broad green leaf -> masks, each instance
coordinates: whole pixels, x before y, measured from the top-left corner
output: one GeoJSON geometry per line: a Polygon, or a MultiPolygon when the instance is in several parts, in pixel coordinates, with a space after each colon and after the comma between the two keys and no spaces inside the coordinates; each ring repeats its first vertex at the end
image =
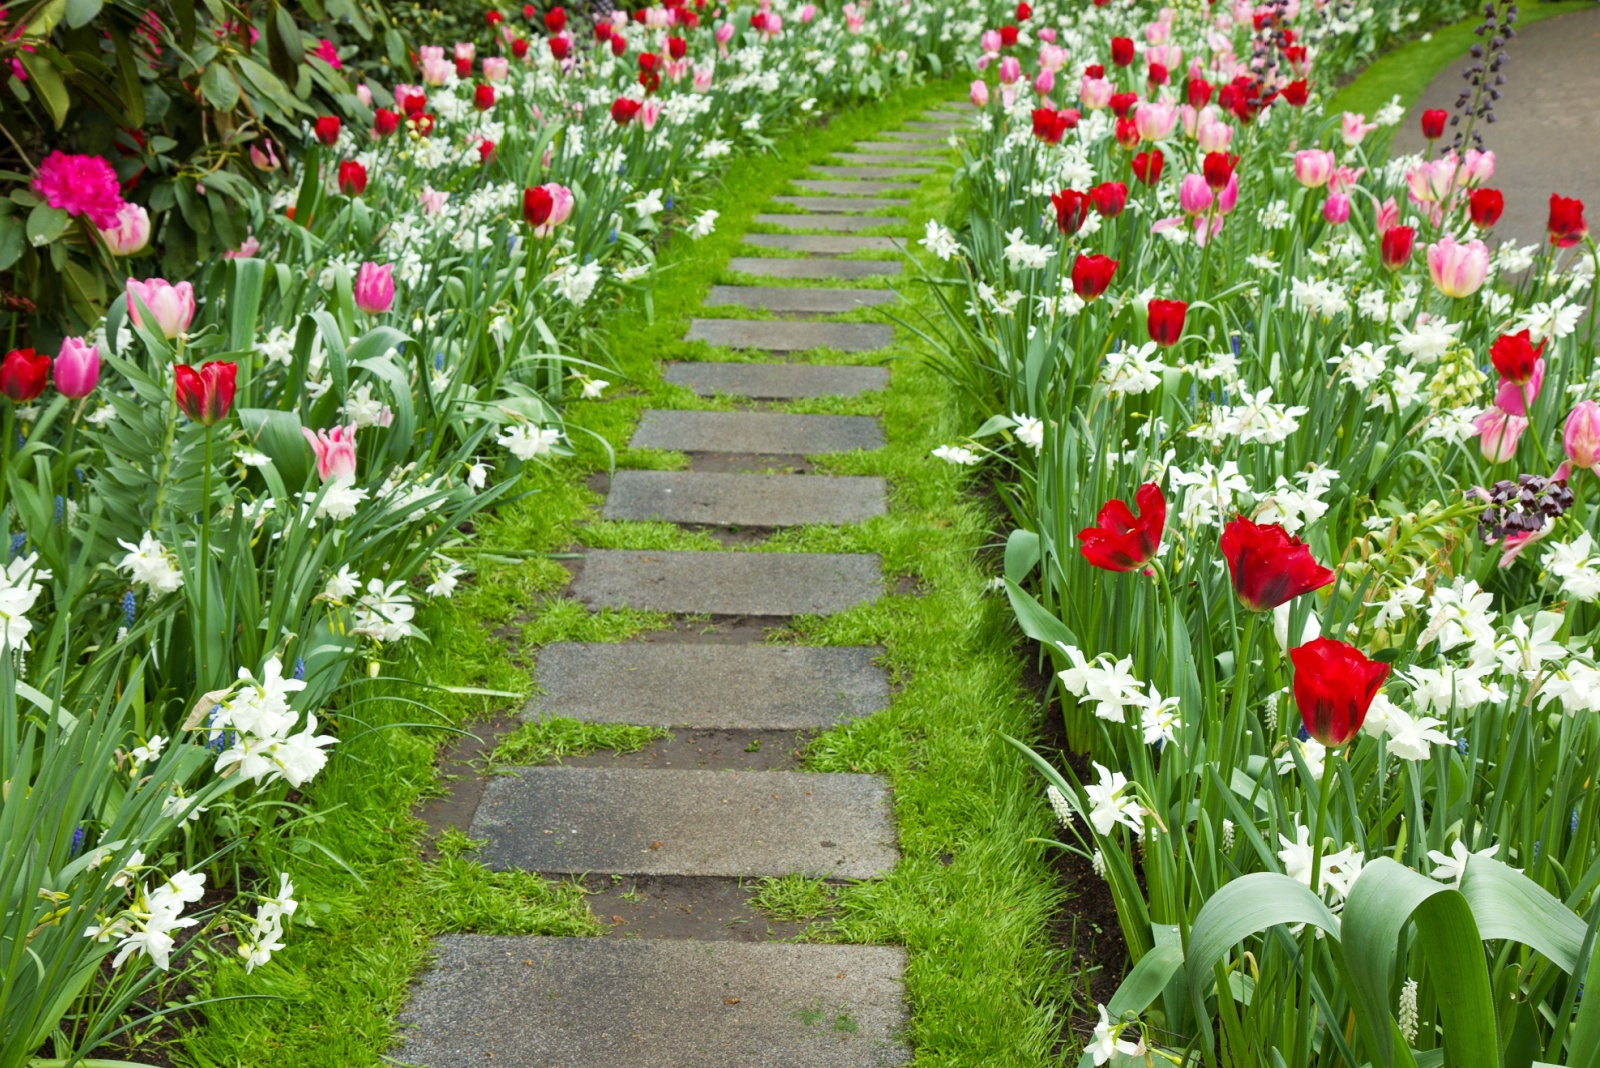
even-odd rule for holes
{"type": "Polygon", "coordinates": [[[241,424],[251,447],[269,457],[286,487],[293,491],[304,487],[309,477],[312,454],[302,432],[302,423],[296,413],[271,409],[243,408],[238,410],[241,424]]]}
{"type": "Polygon", "coordinates": [[[1459,890],[1466,899],[1483,938],[1489,940],[1507,939],[1532,947],[1570,975],[1577,969],[1586,928],[1581,919],[1551,894],[1519,872],[1488,857],[1472,857],[1468,864],[1459,890]]]}
{"type": "Polygon", "coordinates": [[[71,217],[65,210],[51,207],[45,203],[40,203],[30,212],[26,226],[28,240],[35,247],[46,245],[59,238],[71,221],[71,217]]]}
{"type": "Polygon", "coordinates": [[[1031,572],[1040,560],[1040,539],[1036,532],[1019,529],[1012,531],[1007,540],[1004,556],[1004,576],[1007,581],[1018,583],[1031,572]]]}
{"type": "Polygon", "coordinates": [[[17,54],[29,76],[29,84],[50,115],[57,129],[62,128],[72,103],[65,82],[56,67],[41,53],[23,51],[17,54]]]}
{"type": "Polygon", "coordinates": [[[1142,1013],[1162,992],[1184,963],[1182,946],[1173,943],[1158,945],[1144,955],[1125,977],[1107,1005],[1108,1014],[1117,1019],[1128,1013],[1142,1013]]]}
{"type": "Polygon", "coordinates": [[[65,20],[68,26],[75,28],[82,27],[98,15],[103,6],[103,0],[67,0],[65,14],[65,20]]]}
{"type": "Polygon", "coordinates": [[[200,81],[201,91],[206,101],[217,111],[230,112],[237,106],[240,96],[239,84],[225,65],[218,62],[212,62],[206,66],[200,81]]]}
{"type": "Polygon", "coordinates": [[[1077,638],[1067,626],[1008,577],[1005,582],[1005,587],[1016,618],[1020,627],[1027,636],[1049,647],[1057,642],[1077,646],[1077,638]]]}
{"type": "Polygon", "coordinates": [[[0,216],[0,271],[8,269],[14,265],[26,247],[25,224],[14,215],[0,216]]]}

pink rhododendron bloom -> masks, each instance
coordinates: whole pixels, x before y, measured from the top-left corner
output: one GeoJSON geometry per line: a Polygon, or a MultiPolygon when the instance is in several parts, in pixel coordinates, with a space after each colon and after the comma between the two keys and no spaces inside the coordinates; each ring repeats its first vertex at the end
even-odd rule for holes
{"type": "Polygon", "coordinates": [[[115,226],[98,230],[110,253],[119,256],[129,256],[142,250],[148,245],[151,235],[151,221],[145,207],[130,203],[125,203],[117,215],[115,226]]]}
{"type": "Polygon", "coordinates": [[[1478,238],[1463,244],[1446,235],[1427,247],[1426,256],[1431,279],[1440,292],[1452,298],[1471,296],[1480,289],[1486,278],[1490,256],[1485,244],[1478,238]]]}
{"type": "Polygon", "coordinates": [[[989,90],[986,82],[980,78],[971,82],[969,94],[973,106],[981,108],[986,107],[989,102],[989,90]]]}
{"type": "Polygon", "coordinates": [[[1492,407],[1473,420],[1473,427],[1478,431],[1481,451],[1485,459],[1492,463],[1509,462],[1515,455],[1520,437],[1529,425],[1526,417],[1508,414],[1497,407],[1492,407]]]}
{"type": "Polygon", "coordinates": [[[169,340],[174,339],[186,332],[195,314],[196,306],[192,285],[186,280],[173,285],[160,278],[151,278],[142,281],[130,278],[126,283],[127,309],[131,322],[137,327],[146,325],[142,308],[147,310],[152,319],[149,325],[169,340]]]}
{"type": "Polygon", "coordinates": [[[321,39],[316,48],[311,50],[312,54],[321,59],[331,67],[337,70],[342,68],[342,64],[335,47],[330,39],[321,39]]]}
{"type": "Polygon", "coordinates": [[[381,265],[364,261],[358,270],[354,285],[353,297],[358,308],[369,315],[386,313],[392,307],[395,296],[395,285],[392,278],[393,266],[389,264],[381,265]]]}
{"type": "Polygon", "coordinates": [[[1316,149],[1298,151],[1294,156],[1293,168],[1296,179],[1306,188],[1318,188],[1326,184],[1331,176],[1336,165],[1336,158],[1331,151],[1316,149]]]}
{"type": "Polygon", "coordinates": [[[338,426],[313,432],[310,428],[302,427],[302,432],[315,454],[318,474],[321,481],[339,480],[352,481],[355,477],[357,465],[356,440],[357,426],[353,423],[348,426],[338,426]]]}
{"type": "Polygon", "coordinates": [[[93,155],[71,155],[55,150],[40,162],[32,187],[51,207],[66,211],[69,215],[86,217],[97,229],[106,230],[115,227],[124,204],[118,179],[110,164],[103,158],[93,155]]]}
{"type": "Polygon", "coordinates": [[[1348,147],[1355,147],[1361,144],[1367,135],[1377,128],[1377,123],[1368,123],[1364,114],[1348,112],[1344,112],[1341,119],[1341,136],[1344,144],[1348,147]]]}
{"type": "Polygon", "coordinates": [[[1148,141],[1159,141],[1169,137],[1177,123],[1178,115],[1177,109],[1171,102],[1139,103],[1134,112],[1135,125],[1142,139],[1148,141]]]}

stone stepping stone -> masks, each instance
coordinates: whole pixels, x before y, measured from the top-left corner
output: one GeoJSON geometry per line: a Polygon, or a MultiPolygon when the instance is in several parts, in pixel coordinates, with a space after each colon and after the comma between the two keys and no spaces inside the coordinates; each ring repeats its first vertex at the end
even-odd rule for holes
{"type": "Polygon", "coordinates": [[[945,135],[972,126],[971,122],[965,119],[953,121],[908,121],[902,124],[907,128],[915,130],[934,131],[945,135]]]}
{"type": "Polygon", "coordinates": [[[765,213],[755,216],[754,223],[782,226],[795,229],[842,231],[855,231],[887,227],[902,227],[908,225],[904,217],[827,214],[790,214],[765,213]]]}
{"type": "Polygon", "coordinates": [[[874,603],[883,591],[878,556],[869,554],[818,554],[781,552],[592,550],[584,554],[582,572],[573,585],[573,593],[590,608],[629,608],[670,613],[742,616],[832,615],[859,604],[874,603]]]}
{"type": "Polygon", "coordinates": [[[875,418],[864,416],[801,415],[765,412],[716,412],[684,410],[649,410],[644,414],[630,442],[631,447],[665,449],[689,453],[706,452],[781,455],[815,455],[881,448],[885,441],[875,418]]]}
{"type": "Polygon", "coordinates": [[[879,195],[884,193],[915,190],[920,187],[916,182],[872,181],[855,181],[824,179],[796,179],[790,183],[795,186],[813,192],[838,195],[879,195]]]}
{"type": "Polygon", "coordinates": [[[476,855],[489,869],[565,874],[673,875],[707,877],[776,877],[796,873],[836,879],[871,879],[893,867],[899,858],[887,780],[867,774],[549,766],[508,769],[488,782],[471,825],[470,837],[486,842],[476,855]]]}
{"type": "Polygon", "coordinates": [[[893,237],[881,236],[830,235],[799,234],[745,234],[742,238],[743,243],[753,246],[816,254],[837,255],[865,251],[898,251],[901,247],[893,237]]]}
{"type": "MultiPolygon", "coordinates": [[[[888,674],[871,661],[882,651],[871,647],[823,647],[701,644],[670,642],[555,643],[538,654],[537,679],[545,694],[530,701],[530,711],[595,723],[621,723],[703,730],[724,729],[802,730],[825,729],[889,706],[888,674]]],[[[773,476],[792,480],[807,476],[773,476]]]]}
{"type": "Polygon", "coordinates": [[[840,152],[831,157],[848,165],[887,165],[905,167],[915,167],[919,170],[930,170],[937,164],[925,159],[909,158],[905,155],[874,153],[862,153],[840,152]]]}
{"type": "Polygon", "coordinates": [[[886,261],[736,257],[728,262],[728,271],[759,276],[788,279],[858,279],[879,276],[901,275],[903,265],[897,261],[886,261]]]}
{"type": "Polygon", "coordinates": [[[947,135],[934,132],[917,130],[909,131],[898,131],[885,131],[880,135],[899,141],[930,145],[934,143],[944,143],[947,139],[947,135]]]}
{"type": "Polygon", "coordinates": [[[885,482],[878,477],[837,477],[806,475],[713,473],[709,472],[625,470],[614,475],[601,513],[605,519],[633,520],[744,527],[782,527],[816,524],[840,525],[861,522],[886,513],[885,482]]]}
{"type": "Polygon", "coordinates": [[[907,178],[920,179],[933,173],[932,169],[884,166],[838,166],[818,165],[811,169],[817,173],[840,179],[884,179],[907,178]]]}
{"type": "Polygon", "coordinates": [[[703,303],[708,307],[727,305],[761,309],[777,313],[833,314],[889,303],[899,299],[893,291],[879,289],[840,289],[714,285],[703,303]]]}
{"type": "Polygon", "coordinates": [[[780,194],[772,199],[778,203],[812,212],[830,213],[851,212],[870,212],[902,209],[907,206],[907,201],[869,197],[785,196],[780,194]]]}
{"type": "Polygon", "coordinates": [[[964,113],[948,111],[929,111],[924,116],[924,120],[943,122],[972,124],[976,119],[976,110],[971,110],[964,113]]]}
{"type": "Polygon", "coordinates": [[[877,323],[842,323],[769,320],[693,319],[685,339],[733,349],[750,349],[779,352],[795,352],[818,348],[827,348],[851,352],[873,351],[891,345],[894,339],[893,326],[877,323]]]}
{"type": "Polygon", "coordinates": [[[937,157],[942,160],[949,155],[949,150],[942,143],[930,142],[924,143],[893,140],[885,141],[857,142],[853,147],[857,152],[894,154],[897,159],[909,157],[914,158],[928,158],[937,157]]]}
{"type": "Polygon", "coordinates": [[[399,1021],[407,1030],[396,1059],[430,1068],[540,1068],[627,1065],[631,1068],[758,1068],[890,1068],[912,1062],[902,1034],[908,1022],[902,979],[906,952],[899,947],[512,936],[455,935],[434,940],[435,963],[422,977],[399,1021]]]}
{"type": "Polygon", "coordinates": [[[885,367],[850,365],[826,365],[783,363],[768,364],[705,362],[682,362],[667,365],[664,376],[666,382],[690,388],[699,396],[732,395],[758,400],[810,398],[828,396],[855,396],[885,388],[890,377],[885,367]]]}

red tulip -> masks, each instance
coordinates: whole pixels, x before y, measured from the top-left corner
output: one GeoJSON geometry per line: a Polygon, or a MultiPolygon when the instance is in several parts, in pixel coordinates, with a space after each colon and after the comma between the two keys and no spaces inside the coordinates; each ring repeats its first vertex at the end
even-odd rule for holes
{"type": "Polygon", "coordinates": [[[1203,160],[1202,169],[1207,185],[1213,190],[1219,191],[1226,188],[1239,160],[1239,156],[1221,152],[1208,152],[1203,160]]]}
{"type": "Polygon", "coordinates": [[[1018,35],[1018,27],[1014,25],[1006,25],[1001,27],[999,31],[1002,41],[1002,46],[1008,48],[1016,46],[1018,35]]]}
{"type": "Polygon", "coordinates": [[[617,125],[627,125],[637,114],[642,106],[639,102],[626,97],[619,97],[613,104],[611,108],[611,116],[617,125]]]}
{"type": "Polygon", "coordinates": [[[1214,90],[1212,85],[1202,79],[1195,78],[1188,81],[1186,89],[1187,103],[1197,111],[1207,105],[1211,100],[1214,90]]]}
{"type": "Polygon", "coordinates": [[[619,34],[613,33],[610,39],[610,47],[614,56],[619,57],[626,53],[627,49],[627,43],[626,38],[619,34]]]}
{"type": "Polygon", "coordinates": [[[0,392],[13,402],[19,404],[30,402],[42,393],[48,381],[51,363],[50,357],[37,353],[31,348],[18,348],[10,351],[0,363],[0,392]]]}
{"type": "Polygon", "coordinates": [[[1135,176],[1141,183],[1154,186],[1159,180],[1164,167],[1164,156],[1160,148],[1153,148],[1145,152],[1141,152],[1134,156],[1131,166],[1135,176]]]}
{"type": "Polygon", "coordinates": [[[1147,329],[1152,340],[1162,347],[1169,347],[1177,342],[1182,336],[1188,304],[1182,301],[1154,299],[1149,302],[1147,317],[1147,329]]]}
{"type": "Polygon", "coordinates": [[[675,36],[667,38],[667,47],[668,53],[673,60],[680,60],[685,56],[687,49],[687,42],[685,38],[675,36]]]}
{"type": "Polygon", "coordinates": [[[315,135],[322,144],[331,147],[338,139],[341,128],[341,121],[338,116],[319,116],[314,124],[315,135]]]}
{"type": "Polygon", "coordinates": [[[1430,141],[1436,140],[1442,136],[1449,115],[1444,109],[1429,109],[1424,111],[1421,116],[1421,126],[1424,137],[1430,141]]]}
{"type": "Polygon", "coordinates": [[[1383,233],[1381,241],[1381,253],[1383,266],[1392,271],[1401,269],[1410,262],[1416,233],[1414,228],[1407,226],[1394,226],[1383,233]]]}
{"type": "Polygon", "coordinates": [[[1102,295],[1107,289],[1118,266],[1118,262],[1103,255],[1086,256],[1079,254],[1074,263],[1071,274],[1073,287],[1076,294],[1085,301],[1091,301],[1102,295]]]}
{"type": "Polygon", "coordinates": [[[1276,524],[1258,525],[1240,515],[1227,524],[1220,540],[1221,551],[1228,564],[1235,591],[1245,607],[1252,611],[1269,611],[1302,594],[1324,587],[1333,582],[1334,573],[1315,562],[1308,546],[1276,524]]]}
{"type": "Polygon", "coordinates": [[[399,113],[382,107],[375,110],[374,121],[374,132],[380,136],[386,136],[392,134],[398,129],[399,121],[399,113]]]}
{"type": "Polygon", "coordinates": [[[1130,118],[1117,118],[1115,122],[1114,133],[1115,139],[1119,145],[1126,149],[1134,149],[1139,145],[1142,139],[1135,120],[1130,118]]]}
{"type": "Polygon", "coordinates": [[[481,164],[488,164],[493,159],[496,148],[496,143],[485,138],[478,143],[478,151],[481,164]]]}
{"type": "Polygon", "coordinates": [[[560,34],[567,24],[567,14],[563,8],[558,6],[553,8],[544,15],[544,23],[551,34],[560,34]]]}
{"type": "Polygon", "coordinates": [[[570,47],[568,38],[561,36],[549,38],[548,44],[551,55],[558,61],[565,60],[568,56],[570,47]]]}
{"type": "Polygon", "coordinates": [[[1120,67],[1126,67],[1132,63],[1134,56],[1134,43],[1130,37],[1113,37],[1110,44],[1111,50],[1111,59],[1113,64],[1120,67]]]}
{"type": "Polygon", "coordinates": [[[402,111],[410,117],[422,113],[426,106],[426,96],[421,90],[396,90],[396,101],[402,111]]]}
{"type": "Polygon", "coordinates": [[[1033,109],[1032,116],[1033,132],[1036,137],[1049,144],[1057,144],[1062,140],[1068,130],[1076,126],[1076,119],[1066,111],[1058,111],[1048,108],[1033,109]]]}
{"type": "Polygon", "coordinates": [[[458,57],[454,60],[457,78],[464,80],[470,77],[472,72],[472,58],[458,57]]]}
{"type": "Polygon", "coordinates": [[[1015,14],[1016,19],[1020,22],[1029,20],[1033,12],[1029,4],[1025,2],[1021,2],[1017,6],[1015,14]]]}
{"type": "Polygon", "coordinates": [[[495,91],[492,85],[481,83],[474,88],[474,107],[480,111],[485,111],[493,107],[495,100],[495,91]]]}
{"type": "Polygon", "coordinates": [[[1354,647],[1341,641],[1321,637],[1289,651],[1294,668],[1293,693],[1305,730],[1325,747],[1345,746],[1357,736],[1373,700],[1390,674],[1390,665],[1369,659],[1354,647]]]}
{"type": "Polygon", "coordinates": [[[497,10],[492,10],[487,11],[485,16],[487,24],[491,27],[498,26],[503,20],[503,15],[497,10]]]}
{"type": "Polygon", "coordinates": [[[1052,195],[1051,201],[1057,212],[1057,226],[1061,233],[1069,236],[1078,232],[1085,220],[1089,206],[1089,195],[1068,189],[1052,195]]]}
{"type": "Polygon", "coordinates": [[[1498,189],[1480,188],[1472,191],[1469,196],[1469,213],[1474,224],[1481,229],[1488,229],[1493,227],[1503,214],[1504,206],[1503,194],[1498,189]]]}
{"type": "Polygon", "coordinates": [[[1104,217],[1115,217],[1121,214],[1126,204],[1128,193],[1126,185],[1119,182],[1105,182],[1092,188],[1088,195],[1098,213],[1104,217]]]}
{"type": "Polygon", "coordinates": [[[1166,514],[1166,501],[1158,485],[1148,482],[1136,491],[1135,498],[1140,514],[1136,518],[1124,501],[1115,499],[1105,503],[1097,517],[1097,525],[1079,531],[1080,551],[1089,564],[1105,570],[1125,572],[1139,569],[1155,557],[1163,534],[1166,514]]]}
{"type": "Polygon", "coordinates": [[[1278,95],[1287,103],[1296,108],[1302,107],[1306,104],[1308,95],[1308,83],[1304,78],[1287,84],[1280,90],[1278,95]]]}
{"type": "Polygon", "coordinates": [[[529,43],[527,39],[519,38],[512,42],[511,49],[514,57],[520,60],[526,57],[529,47],[529,43]]]}
{"type": "Polygon", "coordinates": [[[595,36],[597,41],[605,41],[609,39],[612,34],[613,30],[609,21],[602,21],[596,23],[594,30],[595,36]]]}
{"type": "Polygon", "coordinates": [[[1148,65],[1147,78],[1148,85],[1155,86],[1167,84],[1170,78],[1170,73],[1167,67],[1161,64],[1152,62],[1148,65]]]}
{"type": "Polygon", "coordinates": [[[1551,194],[1547,227],[1551,241],[1556,247],[1567,248],[1580,243],[1588,234],[1588,228],[1583,215],[1584,207],[1582,200],[1551,194]]]}
{"type": "Polygon", "coordinates": [[[1493,366],[1503,379],[1517,385],[1522,385],[1534,378],[1545,344],[1543,340],[1537,347],[1532,344],[1529,330],[1525,329],[1515,334],[1501,334],[1491,346],[1490,353],[1493,366]]]}
{"type": "Polygon", "coordinates": [[[427,113],[420,113],[413,116],[410,121],[412,126],[419,135],[426,136],[431,133],[435,125],[435,117],[427,113]]]}
{"type": "Polygon", "coordinates": [[[1140,102],[1140,95],[1130,92],[1115,93],[1110,97],[1109,104],[1114,114],[1120,118],[1128,118],[1134,106],[1140,102]]]}
{"type": "Polygon", "coordinates": [[[338,167],[338,173],[337,180],[340,191],[345,195],[353,197],[362,195],[365,191],[368,181],[366,170],[364,166],[358,162],[352,161],[341,161],[338,167]]]}
{"type": "Polygon", "coordinates": [[[1084,77],[1092,79],[1100,79],[1104,77],[1105,71],[1103,65],[1088,65],[1084,72],[1084,77]]]}
{"type": "Polygon", "coordinates": [[[523,211],[525,220],[530,227],[539,227],[548,220],[553,210],[554,202],[552,194],[543,186],[524,189],[523,198],[523,211]]]}
{"type": "Polygon", "coordinates": [[[210,426],[226,418],[233,403],[236,385],[237,363],[213,361],[205,364],[198,369],[185,365],[174,366],[176,404],[190,419],[202,425],[210,426]]]}

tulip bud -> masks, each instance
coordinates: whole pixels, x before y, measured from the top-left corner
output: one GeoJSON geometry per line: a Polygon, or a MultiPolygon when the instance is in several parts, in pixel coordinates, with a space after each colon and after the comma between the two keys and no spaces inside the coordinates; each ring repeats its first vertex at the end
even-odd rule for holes
{"type": "Polygon", "coordinates": [[[1442,135],[1448,117],[1448,113],[1442,109],[1429,109],[1424,111],[1421,116],[1421,126],[1424,137],[1430,141],[1438,140],[1442,135]]]}
{"type": "Polygon", "coordinates": [[[1383,232],[1381,243],[1381,253],[1383,266],[1390,271],[1396,271],[1406,266],[1411,259],[1416,231],[1413,227],[1396,225],[1383,232]]]}
{"type": "Polygon", "coordinates": [[[98,231],[110,252],[117,256],[129,256],[142,250],[148,245],[151,234],[151,221],[145,208],[126,201],[117,214],[115,226],[98,231]]]}
{"type": "Polygon", "coordinates": [[[144,326],[144,308],[153,318],[152,327],[171,341],[186,332],[194,316],[196,309],[192,285],[187,280],[173,285],[160,278],[152,278],[143,281],[129,279],[126,286],[128,316],[135,327],[144,326]]]}
{"type": "Polygon", "coordinates": [[[212,361],[197,369],[186,365],[174,366],[175,386],[175,399],[178,407],[192,420],[208,427],[228,417],[235,396],[237,363],[212,361]]]}
{"type": "Polygon", "coordinates": [[[1585,400],[1576,405],[1566,421],[1563,437],[1563,443],[1566,454],[1575,466],[1593,471],[1600,465],[1600,404],[1590,400],[1585,400]]]}
{"type": "Polygon", "coordinates": [[[393,266],[388,264],[382,266],[369,262],[363,262],[358,270],[354,285],[353,294],[357,307],[366,314],[372,315],[385,313],[392,307],[395,295],[395,287],[392,276],[393,266]]]}
{"type": "Polygon", "coordinates": [[[66,337],[63,342],[54,365],[54,378],[57,391],[68,398],[77,399],[87,396],[97,385],[100,372],[100,359],[97,346],[87,344],[81,337],[66,337]]]}
{"type": "Polygon", "coordinates": [[[16,404],[22,404],[34,400],[43,390],[48,381],[51,362],[49,357],[35,352],[31,347],[11,350],[0,363],[0,393],[16,404]]]}
{"type": "Polygon", "coordinates": [[[1326,199],[1322,209],[1322,213],[1326,221],[1333,225],[1342,225],[1348,222],[1351,209],[1351,204],[1349,196],[1343,193],[1332,193],[1326,199]]]}
{"type": "Polygon", "coordinates": [[[971,82],[970,89],[970,100],[975,107],[982,108],[988,106],[990,95],[986,81],[979,79],[971,82]]]}
{"type": "Polygon", "coordinates": [[[325,146],[330,147],[336,143],[339,137],[341,128],[341,120],[336,116],[322,116],[316,119],[314,127],[316,139],[325,146]]]}

